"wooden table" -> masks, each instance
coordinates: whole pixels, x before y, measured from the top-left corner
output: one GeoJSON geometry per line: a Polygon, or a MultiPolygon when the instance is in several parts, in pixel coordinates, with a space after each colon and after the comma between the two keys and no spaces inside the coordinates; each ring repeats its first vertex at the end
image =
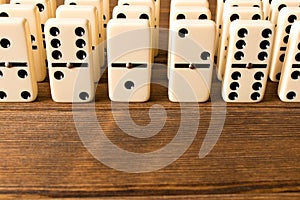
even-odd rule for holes
{"type": "MultiPolygon", "coordinates": [[[[265,99],[262,103],[254,104],[227,104],[220,102],[214,105],[210,102],[192,106],[188,109],[200,112],[201,116],[200,125],[193,143],[180,158],[168,166],[153,172],[143,173],[127,173],[118,171],[106,166],[93,157],[81,141],[77,132],[73,118],[72,104],[55,104],[50,97],[49,82],[39,83],[39,95],[37,101],[33,103],[22,104],[0,103],[0,199],[28,198],[33,199],[46,198],[77,198],[87,199],[95,197],[122,199],[242,199],[300,199],[300,104],[292,103],[288,104],[280,102],[276,94],[277,83],[269,83],[265,99]],[[213,106],[227,112],[225,123],[221,136],[212,150],[205,158],[199,159],[198,154],[209,126],[213,106]]],[[[159,104],[165,108],[168,117],[164,127],[157,135],[147,139],[138,139],[127,135],[119,129],[112,116],[111,105],[107,95],[107,79],[105,75],[99,84],[95,106],[97,116],[106,135],[112,142],[129,151],[140,153],[151,152],[163,147],[170,142],[177,132],[180,121],[180,105],[168,101],[167,94],[167,88],[153,84],[150,102],[130,104],[130,113],[133,120],[139,125],[146,125],[150,123],[149,108],[155,104],[159,104]]],[[[166,67],[154,67],[153,80],[166,83],[166,67]]],[[[162,9],[161,22],[163,27],[167,27],[170,0],[162,1],[162,9]]],[[[166,63],[167,52],[161,52],[156,62],[161,63],[166,63]]],[[[219,98],[220,83],[214,80],[213,88],[219,98]]],[[[160,114],[159,108],[153,108],[153,114],[160,114]]],[[[211,1],[211,6],[213,13],[215,9],[215,1],[211,1]]],[[[124,114],[122,109],[117,109],[116,113],[120,115],[124,114]]],[[[111,0],[111,6],[116,5],[116,0],[111,0]]],[[[128,163],[117,163],[125,166],[132,161],[128,160],[128,163]]],[[[108,152],[107,159],[111,158],[108,152]]],[[[189,120],[193,121],[192,116],[189,120]]]]}

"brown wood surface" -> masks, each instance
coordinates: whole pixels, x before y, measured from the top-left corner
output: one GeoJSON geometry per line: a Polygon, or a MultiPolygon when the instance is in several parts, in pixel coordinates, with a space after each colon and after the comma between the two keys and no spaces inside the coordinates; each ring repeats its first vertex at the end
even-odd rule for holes
{"type": "MultiPolygon", "coordinates": [[[[227,114],[224,129],[218,142],[208,156],[202,159],[198,159],[198,153],[209,125],[211,112],[211,102],[204,103],[191,109],[200,109],[201,119],[196,139],[184,155],[168,167],[154,172],[139,174],[132,174],[116,171],[100,163],[89,153],[80,140],[73,121],[72,104],[56,104],[50,99],[49,82],[39,83],[39,94],[37,102],[25,104],[0,103],[0,199],[22,199],[73,198],[92,199],[96,197],[119,199],[293,199],[300,199],[300,104],[294,103],[289,104],[280,102],[276,94],[277,83],[269,83],[264,102],[256,104],[227,104],[227,114]]],[[[119,130],[112,117],[111,108],[111,102],[108,100],[106,78],[104,76],[97,90],[96,111],[107,136],[116,144],[132,152],[150,152],[162,147],[172,139],[178,128],[180,120],[180,109],[179,104],[169,102],[167,96],[167,88],[153,84],[150,102],[130,104],[130,112],[133,119],[138,125],[147,125],[150,121],[148,113],[150,107],[155,104],[160,104],[166,109],[168,116],[165,126],[159,134],[151,138],[141,140],[130,137],[119,130]]],[[[162,26],[167,27],[170,0],[162,1],[162,11],[161,18],[162,26]]],[[[165,81],[166,71],[165,67],[154,67],[153,80],[165,81]]],[[[156,61],[160,63],[166,63],[166,52],[161,52],[156,61]]],[[[213,90],[218,92],[221,84],[215,80],[213,86],[213,90]]],[[[213,13],[215,9],[215,1],[211,1],[211,6],[213,13]]],[[[116,5],[116,0],[111,0],[111,6],[116,5]]],[[[123,110],[117,110],[121,115],[123,110]]],[[[216,106],[225,106],[220,103],[216,106]]]]}

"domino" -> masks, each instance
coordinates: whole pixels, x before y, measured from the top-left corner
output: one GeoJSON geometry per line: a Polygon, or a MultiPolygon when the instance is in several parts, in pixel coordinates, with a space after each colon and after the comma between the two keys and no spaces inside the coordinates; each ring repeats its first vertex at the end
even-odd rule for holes
{"type": "MultiPolygon", "coordinates": [[[[154,19],[156,27],[159,27],[160,25],[160,0],[154,0],[154,9],[151,4],[151,3],[147,2],[149,1],[147,0],[145,2],[144,0],[145,5],[149,6],[154,12],[152,15],[153,17],[154,15],[154,19]]],[[[119,0],[118,6],[119,5],[130,5],[128,4],[133,5],[142,5],[144,4],[140,4],[144,1],[138,0],[132,0],[134,1],[130,0],[129,1],[127,0],[119,0]],[[134,2],[135,1],[137,2],[134,2]]]]}
{"type": "MultiPolygon", "coordinates": [[[[221,7],[223,13],[227,11],[226,10],[231,8],[232,7],[254,7],[258,8],[263,9],[263,5],[261,0],[254,0],[250,1],[240,0],[225,0],[224,3],[223,8],[221,7]]],[[[219,12],[218,14],[220,14],[219,12]]]]}
{"type": "Polygon", "coordinates": [[[275,30],[275,35],[273,48],[272,55],[270,71],[269,78],[270,76],[271,81],[278,82],[280,78],[282,66],[286,55],[286,50],[290,37],[290,30],[292,25],[295,21],[300,19],[300,8],[298,7],[290,7],[288,8],[283,8],[280,12],[278,16],[277,26],[275,30]]]}
{"type": "MultiPolygon", "coordinates": [[[[153,17],[156,18],[156,11],[155,4],[153,0],[119,0],[118,2],[118,6],[147,6],[151,9],[151,16],[155,16],[153,17]]],[[[157,19],[154,19],[154,25],[158,26],[157,25],[157,19]]]]}
{"type": "Polygon", "coordinates": [[[253,0],[249,1],[241,0],[217,0],[216,15],[216,22],[217,32],[215,38],[215,53],[217,53],[220,36],[222,32],[222,21],[223,15],[226,11],[226,10],[231,8],[232,7],[256,7],[260,8],[262,7],[261,0],[253,0]]]}
{"type": "Polygon", "coordinates": [[[269,21],[261,20],[257,21],[249,20],[238,20],[231,23],[230,28],[230,33],[228,51],[228,56],[226,64],[226,68],[222,88],[222,93],[223,99],[227,102],[239,102],[250,103],[259,102],[263,99],[266,87],[268,76],[270,59],[269,58],[271,53],[274,29],[273,24],[269,21]]]}
{"type": "MultiPolygon", "coordinates": [[[[210,10],[206,7],[192,6],[173,6],[170,13],[170,19],[169,26],[171,27],[173,26],[173,22],[175,22],[178,20],[210,20],[211,18],[211,14],[210,10]]],[[[170,66],[170,52],[168,52],[168,66],[170,66]]],[[[168,67],[168,79],[170,75],[170,67],[168,67]]],[[[169,50],[170,48],[170,43],[171,45],[170,37],[169,39],[169,50]]]]}
{"type": "MultiPolygon", "coordinates": [[[[27,4],[31,4],[29,5],[35,4],[38,8],[40,15],[41,27],[42,31],[42,35],[43,39],[44,39],[45,35],[44,34],[44,27],[46,22],[51,16],[51,9],[49,0],[11,0],[10,3],[11,4],[22,4],[20,5],[27,4]]],[[[43,44],[44,49],[46,49],[46,45],[45,40],[43,40],[43,44]]]]}
{"type": "Polygon", "coordinates": [[[300,7],[300,1],[298,0],[272,0],[270,8],[270,20],[273,24],[277,25],[276,23],[278,19],[279,12],[285,7],[300,7]]]}
{"type": "Polygon", "coordinates": [[[202,20],[211,19],[211,14],[210,10],[206,7],[194,6],[175,6],[171,9],[170,16],[170,27],[172,26],[172,22],[178,20],[198,20],[196,19],[202,20]]]}
{"type": "Polygon", "coordinates": [[[220,40],[222,25],[221,26],[222,21],[223,11],[224,6],[224,2],[226,2],[226,0],[217,0],[216,11],[216,23],[217,31],[215,37],[215,52],[216,54],[218,50],[219,38],[220,40]]]}
{"type": "Polygon", "coordinates": [[[219,80],[222,80],[224,75],[227,56],[228,43],[229,31],[229,27],[232,22],[236,20],[258,20],[262,19],[262,11],[260,8],[254,7],[241,7],[237,8],[232,6],[230,10],[229,8],[224,14],[222,25],[222,32],[221,37],[219,41],[218,55],[217,62],[217,75],[219,80]]]}
{"type": "Polygon", "coordinates": [[[124,19],[125,20],[113,19],[109,21],[107,29],[108,36],[107,45],[108,67],[108,75],[109,97],[112,101],[121,102],[147,102],[150,96],[151,64],[152,46],[150,25],[148,20],[124,19]]]}
{"type": "MultiPolygon", "coordinates": [[[[140,19],[149,20],[149,23],[152,31],[151,35],[153,36],[154,31],[154,17],[152,14],[151,8],[147,6],[138,6],[134,5],[132,6],[118,6],[114,7],[113,12],[113,19],[140,19]]],[[[151,62],[153,63],[155,50],[153,47],[153,53],[151,62]]],[[[152,45],[154,48],[154,40],[152,40],[152,45]]]]}
{"type": "Polygon", "coordinates": [[[214,34],[216,30],[214,21],[208,20],[179,20],[173,22],[171,29],[171,33],[170,37],[171,39],[170,52],[172,52],[170,59],[170,69],[169,86],[168,95],[171,102],[206,102],[209,98],[212,79],[213,64],[214,34]],[[189,50],[193,48],[193,52],[189,50]]]}
{"type": "Polygon", "coordinates": [[[161,5],[160,0],[154,0],[155,10],[155,16],[156,26],[159,27],[160,27],[160,12],[161,8],[160,10],[161,5]]]}
{"type": "Polygon", "coordinates": [[[0,4],[5,4],[6,2],[6,0],[0,0],[0,4]]]}
{"type": "Polygon", "coordinates": [[[104,23],[104,28],[106,33],[106,30],[107,24],[110,18],[111,18],[110,13],[110,0],[102,0],[102,5],[103,5],[102,9],[103,7],[102,11],[104,23]]]}
{"type": "Polygon", "coordinates": [[[39,11],[42,25],[42,30],[45,23],[51,16],[51,5],[49,0],[11,0],[10,3],[13,4],[32,4],[30,5],[34,4],[36,5],[39,11]]]}
{"type": "Polygon", "coordinates": [[[226,0],[224,4],[223,13],[227,9],[231,7],[255,7],[263,9],[262,8],[262,1],[260,0],[253,0],[249,1],[241,0],[226,0]]]}
{"type": "Polygon", "coordinates": [[[56,15],[56,11],[57,5],[56,0],[49,0],[50,4],[49,2],[50,6],[50,10],[51,18],[55,18],[56,17],[55,13],[56,15]]]}
{"type": "Polygon", "coordinates": [[[94,77],[94,82],[98,82],[100,80],[101,76],[101,67],[104,66],[104,45],[100,43],[101,34],[99,31],[99,27],[98,14],[97,10],[95,6],[78,6],[66,5],[62,5],[60,6],[59,6],[56,12],[57,18],[78,18],[78,16],[84,16],[85,19],[89,20],[91,26],[92,46],[93,57],[94,77]]]}
{"type": "MultiPolygon", "coordinates": [[[[101,33],[101,37],[100,42],[101,42],[105,43],[106,37],[106,24],[104,24],[103,15],[103,0],[65,0],[64,3],[66,5],[79,5],[84,6],[88,5],[91,6],[95,6],[97,9],[99,21],[99,32],[101,33]]],[[[108,1],[110,0],[106,0],[104,1],[108,1]]]]}
{"type": "Polygon", "coordinates": [[[31,39],[30,35],[29,26],[25,18],[16,18],[12,17],[8,19],[6,18],[0,18],[0,87],[0,102],[31,102],[35,100],[37,96],[38,90],[33,67],[33,57],[31,45],[31,39]]]}
{"type": "Polygon", "coordinates": [[[119,6],[132,6],[130,5],[139,6],[146,6],[150,7],[152,12],[152,16],[154,16],[154,28],[153,32],[154,42],[153,40],[154,46],[154,55],[156,56],[158,55],[159,37],[159,20],[157,16],[156,17],[157,10],[155,6],[156,5],[153,0],[119,0],[118,3],[119,6]]]}
{"type": "Polygon", "coordinates": [[[4,4],[0,5],[0,16],[3,17],[22,17],[26,18],[27,21],[30,29],[32,46],[34,63],[33,64],[36,80],[39,82],[43,81],[46,77],[46,54],[44,49],[43,46],[42,32],[40,24],[41,24],[40,19],[39,11],[35,5],[21,5],[7,4],[4,4]]]}
{"type": "Polygon", "coordinates": [[[95,90],[93,74],[92,45],[89,20],[80,18],[76,19],[68,18],[53,18],[46,21],[45,30],[47,46],[47,51],[50,86],[52,99],[56,102],[83,103],[93,101],[95,94],[95,90]]]}
{"type": "Polygon", "coordinates": [[[269,20],[270,18],[270,9],[271,5],[270,2],[272,1],[268,0],[262,0],[263,8],[264,18],[265,20],[269,20]]]}
{"type": "Polygon", "coordinates": [[[170,4],[171,9],[171,11],[173,7],[178,6],[197,6],[209,8],[209,2],[206,0],[171,0],[171,6],[170,4]]]}
{"type": "Polygon", "coordinates": [[[125,6],[121,5],[123,6],[115,6],[113,10],[113,19],[145,19],[149,20],[150,26],[150,27],[154,28],[154,16],[152,15],[152,11],[150,7],[146,6],[140,6],[136,5],[132,6],[125,6]]]}
{"type": "Polygon", "coordinates": [[[286,54],[286,58],[283,65],[282,72],[282,77],[280,80],[278,90],[278,95],[282,102],[300,102],[300,81],[299,83],[300,77],[300,24],[299,20],[292,25],[292,26],[290,34],[290,41],[288,44],[286,54]]]}

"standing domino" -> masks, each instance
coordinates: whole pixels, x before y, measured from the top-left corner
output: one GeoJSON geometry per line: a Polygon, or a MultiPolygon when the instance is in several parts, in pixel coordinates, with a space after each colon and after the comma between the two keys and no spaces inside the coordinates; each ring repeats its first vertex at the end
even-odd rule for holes
{"type": "Polygon", "coordinates": [[[150,26],[150,27],[154,28],[154,15],[152,15],[152,11],[150,7],[146,6],[137,6],[139,5],[131,6],[125,6],[121,5],[123,6],[118,6],[114,7],[113,12],[113,18],[116,19],[145,19],[149,20],[150,26]]]}
{"type": "Polygon", "coordinates": [[[261,0],[253,0],[249,1],[241,0],[217,0],[216,15],[216,22],[217,32],[215,38],[215,50],[217,54],[219,41],[220,40],[220,36],[222,32],[222,19],[224,15],[225,12],[232,7],[257,7],[261,8],[262,7],[261,0]]]}
{"type": "MultiPolygon", "coordinates": [[[[152,15],[154,19],[156,27],[159,28],[160,26],[160,0],[154,0],[154,8],[150,8],[154,10],[155,10],[154,14],[152,15]]],[[[133,2],[129,0],[128,2],[124,2],[127,0],[119,0],[119,4],[118,5],[130,4],[133,5],[132,3],[133,2]]],[[[147,2],[148,1],[144,1],[146,4],[144,5],[147,5],[147,2]]],[[[137,5],[136,3],[133,4],[137,5]]]]}
{"type": "Polygon", "coordinates": [[[92,47],[90,29],[90,25],[87,19],[72,19],[68,18],[60,19],[56,18],[54,19],[49,19],[46,24],[45,29],[46,38],[50,85],[52,98],[56,102],[73,102],[77,103],[84,102],[88,102],[94,99],[95,93],[94,81],[93,76],[92,47]]]}
{"type": "Polygon", "coordinates": [[[280,80],[278,90],[278,94],[281,100],[285,102],[300,102],[300,22],[298,21],[292,25],[291,33],[290,34],[291,38],[287,48],[286,57],[282,70],[282,77],[280,80]]]}
{"type": "MultiPolygon", "coordinates": [[[[210,10],[206,7],[205,7],[187,5],[185,6],[173,6],[171,9],[169,26],[171,30],[172,25],[173,27],[173,22],[175,22],[178,20],[204,20],[211,19],[211,14],[210,10]]],[[[171,52],[168,52],[168,77],[169,79],[170,71],[170,60],[171,52]]],[[[171,41],[169,37],[169,48],[170,50],[171,41]]]]}
{"type": "MultiPolygon", "coordinates": [[[[10,3],[13,4],[32,4],[37,6],[39,10],[40,15],[40,19],[41,23],[40,25],[42,30],[42,37],[44,38],[44,26],[46,22],[51,16],[51,8],[50,1],[48,0],[11,0],[10,3]]],[[[46,49],[46,45],[45,40],[43,40],[43,45],[45,50],[46,49]]]]}
{"type": "Polygon", "coordinates": [[[100,42],[101,42],[105,43],[106,35],[106,25],[104,24],[103,17],[103,0],[65,0],[64,4],[67,5],[71,5],[75,6],[76,5],[81,5],[85,6],[86,5],[95,6],[97,9],[99,21],[99,32],[101,33],[101,37],[100,42]]]}
{"type": "Polygon", "coordinates": [[[209,2],[206,0],[172,0],[171,3],[171,9],[172,11],[173,7],[178,6],[197,6],[204,7],[208,8],[209,6],[209,2]]]}
{"type": "MultiPolygon", "coordinates": [[[[152,33],[151,34],[153,37],[154,23],[154,17],[152,14],[151,8],[147,6],[139,6],[135,5],[133,6],[118,6],[114,7],[113,14],[113,18],[116,19],[136,19],[149,20],[149,22],[151,29],[152,33]]],[[[151,58],[153,58],[151,60],[152,64],[154,59],[154,54],[155,49],[153,48],[153,51],[151,58]]],[[[155,47],[154,46],[154,40],[152,40],[152,47],[155,47]]]]}
{"type": "Polygon", "coordinates": [[[285,7],[300,7],[300,1],[298,0],[272,0],[270,10],[270,20],[276,27],[277,23],[276,25],[278,18],[279,12],[285,7]]]}
{"type": "Polygon", "coordinates": [[[91,27],[92,45],[93,57],[94,77],[94,81],[97,82],[100,80],[101,72],[101,67],[104,66],[104,45],[100,43],[100,39],[101,39],[99,30],[99,26],[98,15],[96,7],[92,6],[78,6],[66,5],[62,5],[60,6],[59,6],[56,12],[57,18],[78,18],[78,16],[82,16],[90,22],[91,27]]]}
{"type": "Polygon", "coordinates": [[[222,25],[221,25],[223,14],[224,2],[227,0],[217,0],[216,11],[216,28],[217,32],[216,30],[215,41],[215,52],[216,54],[218,50],[218,46],[221,33],[222,25]]]}
{"type": "Polygon", "coordinates": [[[154,0],[155,6],[155,17],[156,25],[159,29],[160,25],[160,12],[161,8],[160,10],[161,5],[160,0],[154,0]]]}
{"type": "Polygon", "coordinates": [[[0,102],[30,102],[35,100],[37,96],[38,90],[33,67],[33,56],[29,26],[25,18],[21,18],[0,18],[0,87],[0,102]]]}
{"type": "Polygon", "coordinates": [[[169,93],[168,91],[170,101],[175,102],[204,102],[209,100],[212,77],[213,63],[213,59],[215,24],[212,20],[180,20],[174,21],[171,28],[170,51],[173,52],[170,56],[170,66],[169,89],[169,93]],[[189,50],[193,48],[193,52],[189,50]]]}
{"type": "Polygon", "coordinates": [[[50,1],[51,13],[52,16],[50,17],[54,18],[57,16],[55,15],[57,6],[56,0],[48,0],[50,1]]]}
{"type": "Polygon", "coordinates": [[[108,64],[108,74],[109,96],[112,101],[123,102],[144,102],[148,100],[150,96],[151,65],[152,46],[150,25],[148,20],[124,19],[125,20],[113,19],[109,21],[107,30],[108,36],[107,46],[108,64]]]}
{"type": "Polygon", "coordinates": [[[262,0],[263,8],[264,18],[265,20],[269,20],[270,18],[270,11],[271,3],[270,2],[272,1],[268,0],[262,0]]]}
{"type": "Polygon", "coordinates": [[[227,102],[258,102],[263,99],[267,83],[269,68],[269,57],[272,49],[273,33],[273,25],[271,22],[262,20],[257,21],[247,20],[238,20],[231,23],[227,63],[222,87],[222,93],[223,99],[227,102]]]}
{"type": "Polygon", "coordinates": [[[118,3],[119,6],[130,6],[132,5],[137,6],[147,6],[151,8],[152,14],[150,15],[154,16],[154,28],[153,32],[154,54],[156,56],[158,55],[159,37],[159,20],[157,16],[156,17],[157,10],[155,5],[158,5],[152,0],[119,0],[118,3]]]}
{"type": "Polygon", "coordinates": [[[227,55],[228,44],[229,30],[230,25],[233,21],[238,20],[258,20],[262,18],[262,12],[260,8],[252,7],[242,7],[238,8],[236,7],[232,7],[224,13],[224,16],[222,22],[222,32],[220,40],[219,38],[219,43],[217,63],[217,70],[218,80],[222,80],[224,75],[226,63],[227,55]]]}
{"type": "Polygon", "coordinates": [[[119,0],[118,2],[118,6],[132,6],[130,5],[137,6],[148,6],[151,10],[152,13],[151,14],[154,18],[154,25],[158,26],[157,22],[158,22],[156,18],[156,9],[155,4],[153,0],[119,0]]]}
{"type": "Polygon", "coordinates": [[[199,19],[200,20],[211,19],[211,13],[209,9],[205,7],[195,6],[174,6],[171,11],[170,14],[170,27],[172,26],[171,22],[178,20],[185,20],[183,19],[190,20],[188,19],[193,20],[199,19]]]}
{"type": "Polygon", "coordinates": [[[104,23],[103,27],[104,27],[105,32],[106,32],[107,24],[110,18],[111,18],[110,15],[110,0],[102,0],[102,12],[104,23]]]}
{"type": "Polygon", "coordinates": [[[298,7],[289,7],[287,8],[283,8],[280,12],[278,18],[273,47],[272,58],[269,77],[272,81],[276,82],[280,80],[282,66],[286,55],[286,50],[290,36],[291,35],[289,35],[292,24],[298,19],[300,19],[300,8],[298,7]]]}
{"type": "Polygon", "coordinates": [[[45,51],[43,47],[42,38],[42,32],[40,24],[41,24],[40,19],[39,11],[35,5],[20,5],[6,4],[2,4],[4,5],[0,5],[0,16],[15,17],[25,17],[29,25],[31,36],[32,46],[33,52],[34,66],[35,76],[38,82],[40,82],[44,80],[46,76],[46,55],[45,51]]]}
{"type": "Polygon", "coordinates": [[[224,4],[223,12],[232,7],[256,7],[262,9],[262,4],[261,0],[253,0],[249,1],[241,0],[226,0],[224,4]]]}

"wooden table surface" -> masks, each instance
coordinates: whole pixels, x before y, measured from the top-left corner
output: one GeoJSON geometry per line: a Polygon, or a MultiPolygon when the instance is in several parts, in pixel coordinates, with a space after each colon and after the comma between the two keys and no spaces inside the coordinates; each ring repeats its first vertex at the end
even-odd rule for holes
{"type": "MultiPolygon", "coordinates": [[[[288,104],[280,102],[276,94],[277,83],[269,83],[264,101],[257,104],[227,104],[220,102],[214,104],[210,102],[189,106],[190,110],[199,111],[201,115],[200,124],[194,142],[180,158],[168,166],[153,172],[141,173],[131,173],[121,172],[104,165],[91,155],[80,139],[75,126],[71,104],[62,104],[54,103],[50,97],[49,82],[39,83],[39,95],[36,102],[24,104],[0,103],[0,199],[20,199],[25,198],[32,199],[63,198],[72,199],[76,198],[88,199],[97,197],[119,199],[243,199],[300,199],[300,104],[292,103],[288,104]],[[206,157],[199,159],[198,154],[209,126],[213,106],[227,112],[225,122],[221,136],[212,150],[206,157]]],[[[167,114],[165,126],[157,135],[147,139],[139,139],[129,136],[121,131],[112,116],[111,105],[107,95],[107,79],[105,75],[98,87],[95,108],[100,124],[108,138],[115,144],[131,152],[144,153],[151,152],[161,148],[168,144],[176,134],[181,120],[180,105],[168,101],[166,88],[153,83],[150,102],[130,104],[130,113],[132,118],[138,125],[145,126],[150,123],[149,110],[155,103],[163,106],[167,114]]],[[[156,82],[166,83],[166,67],[154,67],[152,79],[156,82]]],[[[162,1],[161,25],[167,28],[170,0],[162,1]]],[[[167,56],[166,52],[161,51],[155,62],[165,64],[167,56]]],[[[213,89],[219,98],[220,82],[214,80],[213,89]]],[[[153,108],[152,112],[157,115],[161,112],[158,108],[153,108]]],[[[215,12],[215,1],[211,1],[211,10],[215,12]]],[[[117,114],[123,115],[123,109],[116,109],[117,114]]],[[[132,161],[129,161],[117,164],[126,166],[132,161]]],[[[186,120],[194,121],[192,113],[186,120]]],[[[116,0],[111,0],[111,7],[116,5],[116,0]]],[[[108,151],[106,160],[110,158],[108,151]]]]}

